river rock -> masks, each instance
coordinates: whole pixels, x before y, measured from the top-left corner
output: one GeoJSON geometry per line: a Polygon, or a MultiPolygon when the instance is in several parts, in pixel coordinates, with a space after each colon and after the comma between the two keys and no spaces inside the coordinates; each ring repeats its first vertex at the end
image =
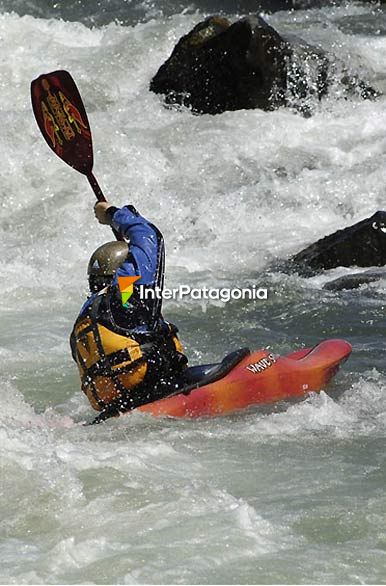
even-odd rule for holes
{"type": "Polygon", "coordinates": [[[333,291],[337,291],[353,289],[359,288],[362,284],[368,284],[386,278],[386,269],[376,271],[372,270],[359,273],[354,273],[348,274],[328,282],[323,287],[323,289],[333,291]]]}
{"type": "Polygon", "coordinates": [[[319,272],[340,266],[347,267],[353,266],[364,267],[384,266],[386,262],[386,211],[378,211],[372,216],[344,229],[327,236],[306,248],[291,258],[285,265],[285,270],[292,270],[303,276],[311,276],[319,272]]]}
{"type": "MultiPolygon", "coordinates": [[[[217,114],[230,110],[259,108],[265,110],[271,110],[284,105],[292,106],[306,114],[311,113],[310,100],[318,101],[326,94],[330,83],[329,74],[335,67],[325,52],[292,35],[282,36],[261,17],[249,16],[232,23],[227,19],[220,16],[212,16],[196,25],[193,30],[179,40],[171,55],[154,76],[150,84],[151,91],[164,95],[167,104],[177,104],[189,107],[195,113],[217,114]]],[[[364,98],[376,95],[375,90],[354,76],[341,69],[341,82],[348,92],[358,91],[364,98]]]]}

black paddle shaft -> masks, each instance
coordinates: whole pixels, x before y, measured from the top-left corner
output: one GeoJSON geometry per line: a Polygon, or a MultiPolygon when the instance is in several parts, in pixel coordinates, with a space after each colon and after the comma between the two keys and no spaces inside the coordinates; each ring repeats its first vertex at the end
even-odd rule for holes
{"type": "Polygon", "coordinates": [[[87,177],[88,180],[90,185],[94,192],[96,197],[99,202],[103,202],[107,201],[93,173],[90,173],[87,177]]]}

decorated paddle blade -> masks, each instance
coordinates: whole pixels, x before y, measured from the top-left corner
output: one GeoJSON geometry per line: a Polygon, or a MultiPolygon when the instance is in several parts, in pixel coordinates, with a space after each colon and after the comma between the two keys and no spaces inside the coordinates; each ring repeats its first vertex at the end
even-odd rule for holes
{"type": "Polygon", "coordinates": [[[31,97],[34,114],[39,127],[49,147],[62,159],[69,165],[87,176],[92,176],[93,159],[92,137],[86,112],[80,95],[76,85],[70,74],[62,69],[51,73],[41,75],[31,83],[31,97]]]}

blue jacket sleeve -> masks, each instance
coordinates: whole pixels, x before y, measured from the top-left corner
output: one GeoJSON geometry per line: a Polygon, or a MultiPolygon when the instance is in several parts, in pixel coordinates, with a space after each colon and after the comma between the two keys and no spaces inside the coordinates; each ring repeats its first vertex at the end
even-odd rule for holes
{"type": "Polygon", "coordinates": [[[123,263],[117,271],[112,284],[117,284],[118,277],[140,275],[140,279],[136,283],[151,286],[162,286],[164,267],[164,245],[162,235],[158,229],[141,215],[131,206],[126,206],[115,211],[112,217],[112,227],[129,241],[129,253],[128,260],[123,263]]]}

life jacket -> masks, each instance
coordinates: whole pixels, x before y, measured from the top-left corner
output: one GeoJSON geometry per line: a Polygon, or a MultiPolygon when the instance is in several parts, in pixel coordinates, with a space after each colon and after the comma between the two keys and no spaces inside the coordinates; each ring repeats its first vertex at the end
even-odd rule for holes
{"type": "Polygon", "coordinates": [[[147,379],[156,372],[159,377],[166,373],[161,370],[171,371],[174,362],[180,369],[187,361],[183,354],[183,348],[177,336],[177,328],[161,319],[158,326],[151,331],[141,332],[121,327],[115,322],[111,308],[111,290],[107,288],[99,293],[91,303],[85,313],[78,318],[71,335],[71,349],[80,373],[81,387],[95,410],[100,411],[120,401],[127,401],[131,390],[146,382],[150,385],[155,382],[147,379]],[[160,368],[151,368],[159,362],[160,368]]]}

